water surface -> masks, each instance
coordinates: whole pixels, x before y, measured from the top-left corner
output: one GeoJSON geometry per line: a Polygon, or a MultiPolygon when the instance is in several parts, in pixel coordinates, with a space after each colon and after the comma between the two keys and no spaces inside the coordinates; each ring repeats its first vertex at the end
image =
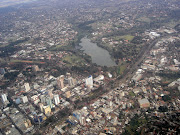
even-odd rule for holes
{"type": "Polygon", "coordinates": [[[97,64],[97,65],[110,67],[112,66],[116,66],[115,62],[111,59],[111,56],[108,51],[96,45],[98,44],[94,43],[93,43],[86,37],[82,38],[81,41],[80,46],[82,46],[81,50],[84,50],[85,53],[91,56],[92,60],[92,62],[97,64]]]}

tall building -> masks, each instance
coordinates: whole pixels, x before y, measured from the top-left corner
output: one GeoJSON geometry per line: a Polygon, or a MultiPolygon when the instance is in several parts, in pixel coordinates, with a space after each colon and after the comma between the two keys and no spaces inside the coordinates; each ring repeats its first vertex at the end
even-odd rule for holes
{"type": "Polygon", "coordinates": [[[43,107],[45,115],[50,115],[51,111],[51,110],[50,106],[45,106],[43,107]]]}
{"type": "Polygon", "coordinates": [[[7,99],[7,95],[6,94],[2,94],[1,97],[3,103],[7,102],[8,100],[7,99]]]}
{"type": "Polygon", "coordinates": [[[52,94],[53,89],[49,89],[48,92],[49,97],[52,99],[53,99],[53,92],[52,94]]]}
{"type": "Polygon", "coordinates": [[[41,103],[39,103],[39,107],[41,111],[42,113],[43,111],[43,107],[45,106],[41,103]]]}
{"type": "Polygon", "coordinates": [[[25,83],[24,85],[25,89],[25,92],[28,92],[30,89],[29,83],[25,83]]]}
{"type": "Polygon", "coordinates": [[[45,95],[40,95],[40,99],[41,103],[45,104],[46,103],[46,99],[45,95]]]}
{"type": "Polygon", "coordinates": [[[68,79],[68,83],[70,87],[74,85],[74,81],[72,77],[69,77],[68,79]]]}
{"type": "Polygon", "coordinates": [[[61,76],[57,78],[57,84],[60,89],[63,89],[64,87],[64,75],[61,75],[61,76]]]}
{"type": "Polygon", "coordinates": [[[86,122],[85,117],[80,117],[80,120],[79,121],[81,125],[85,125],[86,122]]]}
{"type": "Polygon", "coordinates": [[[55,105],[58,105],[60,102],[58,93],[57,95],[54,95],[54,99],[55,105]]]}
{"type": "Polygon", "coordinates": [[[46,100],[47,105],[51,106],[50,107],[50,108],[54,108],[53,107],[52,101],[50,97],[47,97],[46,100]]]}
{"type": "Polygon", "coordinates": [[[70,98],[71,97],[71,93],[72,92],[68,91],[65,93],[66,97],[66,98],[70,98]]]}
{"type": "Polygon", "coordinates": [[[91,75],[86,79],[85,83],[86,81],[86,86],[90,88],[94,87],[93,86],[93,77],[91,75]]]}

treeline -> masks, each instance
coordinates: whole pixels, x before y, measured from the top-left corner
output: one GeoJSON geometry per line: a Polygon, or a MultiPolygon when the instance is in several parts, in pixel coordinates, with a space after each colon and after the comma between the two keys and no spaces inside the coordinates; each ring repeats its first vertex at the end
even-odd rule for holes
{"type": "Polygon", "coordinates": [[[168,78],[169,80],[174,79],[175,80],[179,78],[180,78],[180,71],[178,72],[165,72],[157,73],[157,75],[164,78],[168,78]]]}

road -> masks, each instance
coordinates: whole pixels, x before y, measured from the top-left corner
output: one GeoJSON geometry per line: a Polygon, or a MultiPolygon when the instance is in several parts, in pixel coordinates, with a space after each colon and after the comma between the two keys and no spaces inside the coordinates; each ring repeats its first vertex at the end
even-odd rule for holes
{"type": "Polygon", "coordinates": [[[119,80],[120,83],[124,83],[131,78],[132,78],[132,75],[133,77],[135,71],[139,68],[140,65],[143,61],[152,48],[159,40],[160,39],[164,37],[160,37],[151,42],[145,45],[144,46],[139,55],[138,56],[137,61],[130,66],[129,66],[127,70],[129,71],[122,77],[124,78],[120,78],[123,76],[119,76],[115,79],[119,80]]]}

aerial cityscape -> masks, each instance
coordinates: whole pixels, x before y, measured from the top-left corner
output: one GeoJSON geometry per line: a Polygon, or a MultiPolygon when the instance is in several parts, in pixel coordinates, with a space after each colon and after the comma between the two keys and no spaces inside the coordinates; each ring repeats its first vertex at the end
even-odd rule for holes
{"type": "Polygon", "coordinates": [[[180,132],[180,0],[1,0],[0,5],[0,135],[178,135],[180,132]]]}

